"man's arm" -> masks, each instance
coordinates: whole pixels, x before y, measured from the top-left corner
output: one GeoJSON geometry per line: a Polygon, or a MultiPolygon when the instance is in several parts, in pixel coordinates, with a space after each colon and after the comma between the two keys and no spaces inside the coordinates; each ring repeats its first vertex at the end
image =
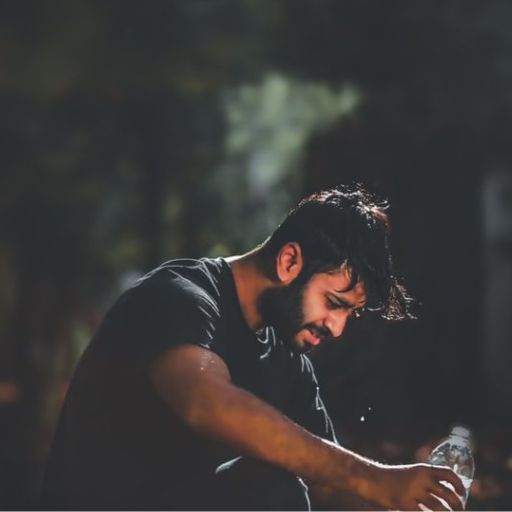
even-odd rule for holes
{"type": "Polygon", "coordinates": [[[433,467],[422,464],[407,466],[386,466],[376,463],[310,433],[295,423],[271,406],[250,393],[233,385],[227,367],[221,358],[210,351],[194,345],[180,345],[167,350],[155,361],[150,370],[151,381],[162,398],[169,406],[190,428],[203,435],[225,443],[246,455],[265,461],[301,477],[315,485],[330,487],[336,491],[354,493],[362,499],[390,509],[417,510],[420,502],[433,510],[445,510],[441,503],[433,497],[432,493],[446,500],[454,510],[460,510],[462,506],[457,496],[441,484],[440,480],[448,480],[462,495],[463,489],[462,484],[454,472],[446,468],[433,467]]]}

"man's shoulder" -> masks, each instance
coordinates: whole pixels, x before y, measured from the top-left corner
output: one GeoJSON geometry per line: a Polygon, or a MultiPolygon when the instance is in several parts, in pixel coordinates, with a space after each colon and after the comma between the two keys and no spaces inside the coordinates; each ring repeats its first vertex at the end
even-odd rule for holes
{"type": "Polygon", "coordinates": [[[198,259],[186,258],[179,258],[166,261],[146,274],[135,282],[133,286],[137,286],[151,280],[158,279],[169,282],[179,278],[187,280],[195,284],[206,288],[211,286],[215,287],[228,267],[226,261],[221,258],[202,258],[198,259]]]}
{"type": "Polygon", "coordinates": [[[152,359],[155,354],[169,346],[186,342],[209,347],[217,337],[222,311],[221,296],[227,263],[223,260],[204,258],[196,260],[189,259],[171,260],[164,263],[139,279],[119,297],[107,313],[100,329],[101,334],[98,338],[118,339],[131,341],[123,341],[124,345],[148,352],[152,359]]]}
{"type": "Polygon", "coordinates": [[[202,259],[177,259],[167,261],[140,278],[119,296],[108,312],[105,319],[109,324],[114,323],[120,318],[124,323],[127,318],[134,316],[148,322],[156,318],[166,318],[170,321],[175,321],[179,318],[185,322],[186,316],[191,323],[199,317],[205,317],[210,321],[220,316],[221,298],[226,281],[230,277],[225,273],[230,270],[224,259],[200,258],[202,259]]]}
{"type": "Polygon", "coordinates": [[[226,271],[227,263],[221,258],[203,258],[199,259],[176,259],[167,261],[137,280],[127,292],[133,295],[151,293],[158,293],[169,296],[175,296],[183,299],[197,297],[197,299],[215,303],[219,300],[226,271]]]}

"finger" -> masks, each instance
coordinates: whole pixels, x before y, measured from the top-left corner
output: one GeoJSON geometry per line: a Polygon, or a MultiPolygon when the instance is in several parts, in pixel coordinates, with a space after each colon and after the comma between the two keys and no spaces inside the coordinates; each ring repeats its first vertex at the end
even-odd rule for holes
{"type": "Polygon", "coordinates": [[[438,499],[433,495],[431,493],[430,496],[421,499],[421,503],[429,509],[429,510],[434,511],[447,511],[452,510],[447,506],[446,506],[438,499]]]}
{"type": "Polygon", "coordinates": [[[441,483],[434,488],[431,492],[437,497],[441,498],[447,502],[450,506],[452,510],[456,510],[458,511],[464,509],[464,505],[459,495],[454,492],[445,485],[441,483]]]}
{"type": "Polygon", "coordinates": [[[436,467],[436,474],[439,479],[439,481],[444,480],[452,484],[454,488],[456,493],[464,497],[466,491],[464,486],[461,480],[457,474],[451,469],[443,467],[436,467]]]}

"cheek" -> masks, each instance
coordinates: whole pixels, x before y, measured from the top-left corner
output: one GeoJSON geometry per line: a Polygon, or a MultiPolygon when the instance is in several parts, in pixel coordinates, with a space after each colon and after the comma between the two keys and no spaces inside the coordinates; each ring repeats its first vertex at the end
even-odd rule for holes
{"type": "Polygon", "coordinates": [[[325,308],[324,304],[323,299],[309,295],[305,295],[303,302],[303,316],[306,323],[313,323],[321,320],[325,314],[325,308]]]}

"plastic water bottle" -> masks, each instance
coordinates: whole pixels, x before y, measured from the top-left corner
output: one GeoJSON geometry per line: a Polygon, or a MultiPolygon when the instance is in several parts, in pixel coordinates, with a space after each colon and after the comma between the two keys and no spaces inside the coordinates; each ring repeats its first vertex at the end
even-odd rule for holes
{"type": "MultiPolygon", "coordinates": [[[[429,458],[429,463],[435,465],[451,467],[460,478],[465,488],[465,494],[461,498],[464,504],[466,504],[474,474],[474,460],[471,449],[471,434],[469,429],[463,426],[454,426],[451,430],[450,435],[433,450],[429,458]]],[[[441,482],[445,485],[449,487],[453,490],[452,486],[446,482],[441,482]]]]}

